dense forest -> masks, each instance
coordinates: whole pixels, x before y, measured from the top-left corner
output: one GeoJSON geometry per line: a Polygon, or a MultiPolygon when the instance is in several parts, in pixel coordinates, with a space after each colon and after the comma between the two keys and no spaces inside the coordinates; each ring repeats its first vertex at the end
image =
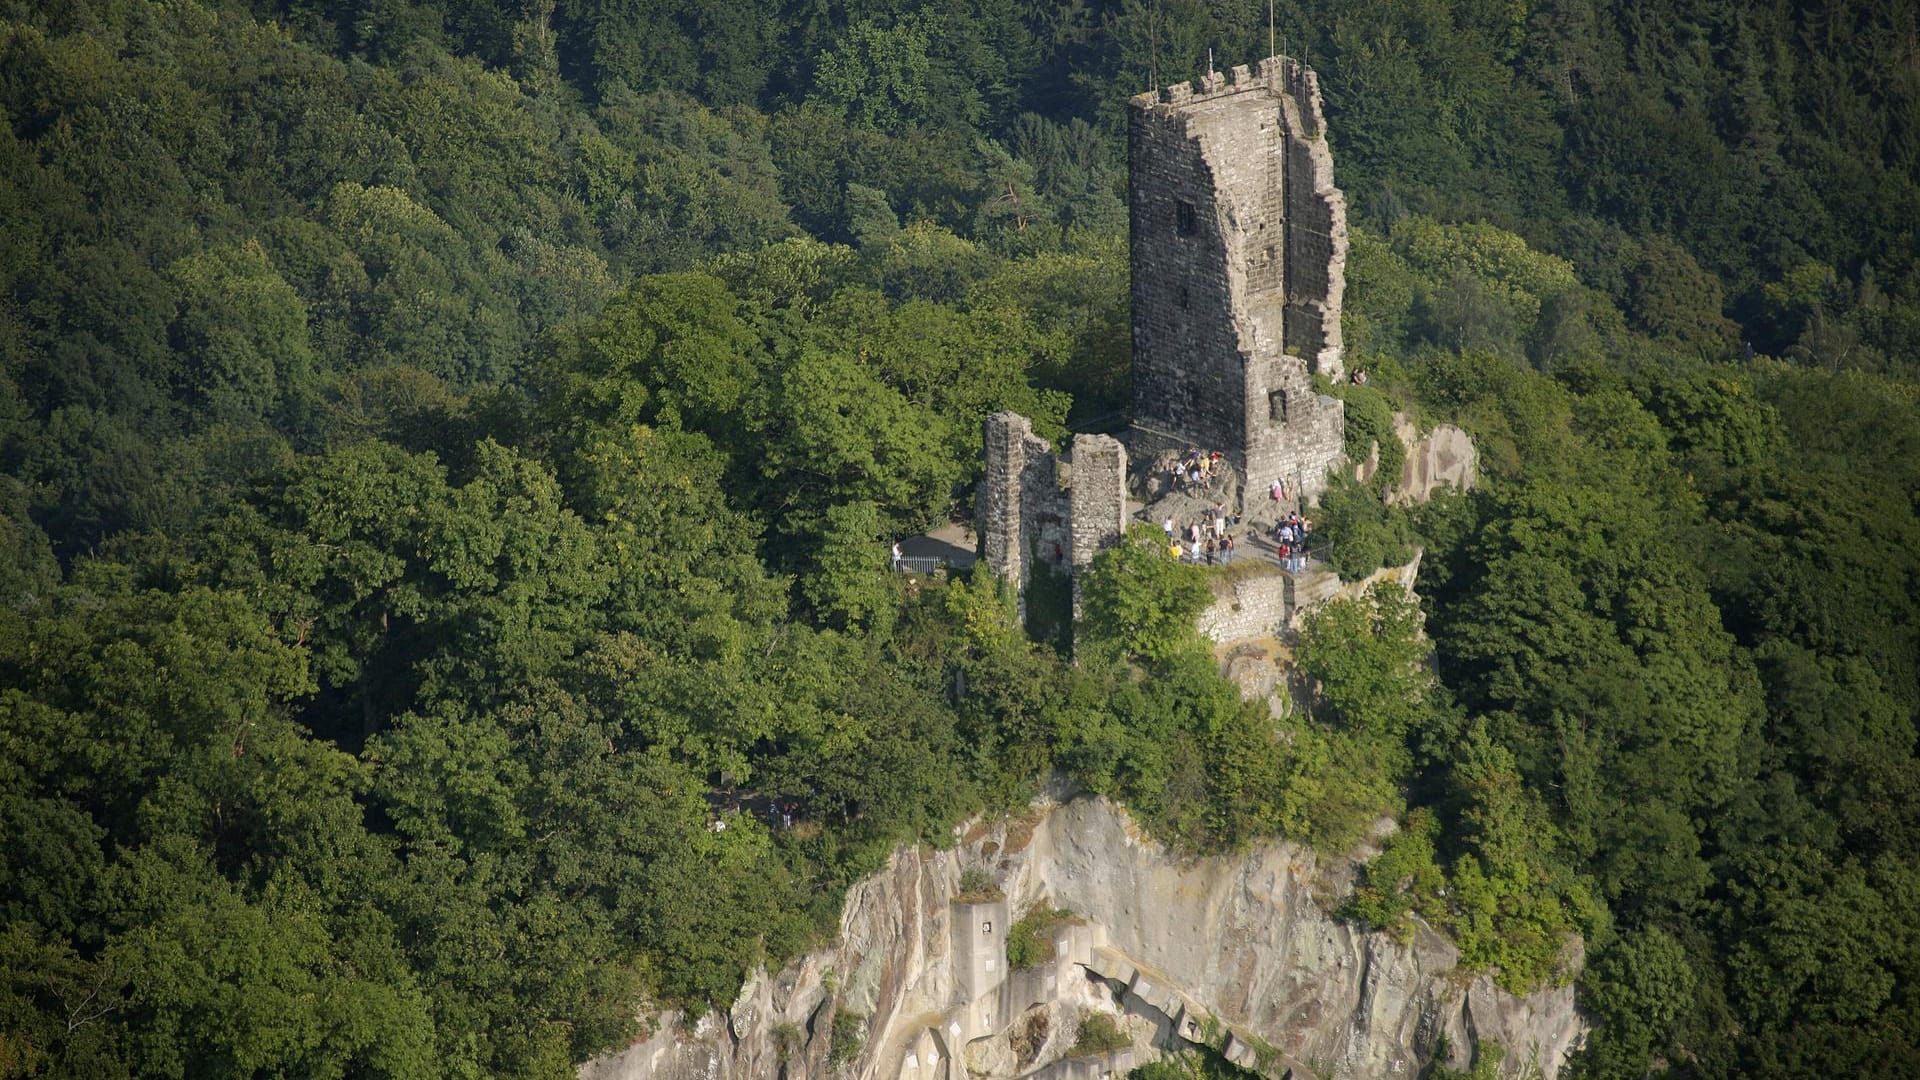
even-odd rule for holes
{"type": "Polygon", "coordinates": [[[1168,843],[1209,852],[1281,835],[1344,851],[1383,813],[1401,821],[1344,914],[1396,934],[1423,917],[1514,990],[1569,978],[1572,933],[1585,943],[1580,998],[1599,1026],[1576,1067],[1585,1077],[1912,1076],[1920,1053],[1920,8],[1900,0],[1280,0],[1272,33],[1319,71],[1354,230],[1345,331],[1370,385],[1344,388],[1355,457],[1402,412],[1471,431],[1489,483],[1410,513],[1343,482],[1319,510],[1349,577],[1423,546],[1421,605],[1382,592],[1315,616],[1298,645],[1314,704],[1280,722],[1240,700],[1192,629],[1207,572],[1125,544],[1093,569],[1074,663],[1029,633],[991,579],[915,584],[888,572],[885,540],[965,511],[982,415],[1019,408],[1047,435],[1114,420],[1128,405],[1124,99],[1267,51],[1266,4],[1173,0],[803,2],[799,0],[0,0],[0,1009],[0,1077],[554,1076],[637,1035],[644,1009],[728,1003],[753,964],[779,962],[833,931],[842,892],[902,842],[949,843],[956,820],[1021,805],[1052,774],[1119,799],[1168,843]],[[752,811],[772,801],[795,808],[790,829],[752,811]]]}

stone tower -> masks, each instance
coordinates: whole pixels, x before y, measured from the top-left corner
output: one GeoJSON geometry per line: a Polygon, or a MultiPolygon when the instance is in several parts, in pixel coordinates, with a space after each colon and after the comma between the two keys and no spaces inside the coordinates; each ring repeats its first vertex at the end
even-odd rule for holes
{"type": "Polygon", "coordinates": [[[1343,458],[1344,405],[1312,390],[1310,375],[1343,376],[1340,319],[1347,241],[1344,196],[1334,185],[1316,75],[1295,60],[1273,56],[1251,70],[1244,66],[1131,98],[1129,126],[1131,274],[1135,454],[1189,445],[1223,452],[1244,473],[1249,501],[1277,478],[1311,497],[1324,488],[1327,470],[1343,458]]]}

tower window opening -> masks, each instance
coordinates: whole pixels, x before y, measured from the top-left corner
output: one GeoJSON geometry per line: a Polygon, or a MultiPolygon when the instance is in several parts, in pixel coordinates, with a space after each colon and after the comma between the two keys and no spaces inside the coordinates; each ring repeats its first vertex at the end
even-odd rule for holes
{"type": "Polygon", "coordinates": [[[1192,203],[1182,200],[1176,203],[1175,221],[1177,233],[1182,236],[1194,236],[1197,232],[1197,219],[1195,209],[1192,203]]]}
{"type": "Polygon", "coordinates": [[[1288,399],[1287,392],[1281,388],[1268,393],[1269,414],[1271,422],[1284,423],[1288,421],[1288,399]]]}

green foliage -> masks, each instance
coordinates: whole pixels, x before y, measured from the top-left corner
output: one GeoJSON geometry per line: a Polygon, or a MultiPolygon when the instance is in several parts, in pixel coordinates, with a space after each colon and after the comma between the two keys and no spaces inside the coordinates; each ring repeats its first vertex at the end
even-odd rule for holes
{"type": "Polygon", "coordinates": [[[1561,964],[1567,932],[1594,929],[1592,896],[1553,857],[1555,837],[1542,801],[1524,786],[1511,753],[1491,741],[1482,726],[1469,730],[1466,743],[1450,771],[1451,797],[1458,808],[1462,853],[1451,868],[1450,926],[1461,949],[1462,962],[1470,967],[1495,969],[1498,983],[1519,994],[1565,976],[1561,964]]]}
{"type": "Polygon", "coordinates": [[[1004,896],[1004,892],[987,869],[975,864],[963,868],[958,881],[958,889],[954,899],[954,903],[981,903],[999,900],[1004,896]]]}
{"type": "Polygon", "coordinates": [[[1470,1067],[1465,1070],[1454,1069],[1446,1065],[1436,1063],[1429,1075],[1434,1080],[1492,1080],[1501,1075],[1500,1068],[1506,1057],[1505,1047],[1496,1042],[1475,1040],[1470,1067]]]}
{"type": "Polygon", "coordinates": [[[1284,743],[1263,705],[1241,701],[1233,687],[1219,678],[1214,660],[1200,647],[1185,649],[1139,678],[1127,667],[1107,661],[1070,689],[1063,716],[1066,740],[1061,759],[1072,778],[1094,792],[1122,800],[1156,833],[1171,843],[1203,851],[1232,850],[1278,831],[1304,837],[1311,826],[1304,815],[1312,782],[1312,749],[1284,743]]]}
{"type": "Polygon", "coordinates": [[[1247,1080],[1259,1074],[1251,1070],[1243,1069],[1217,1053],[1204,1048],[1194,1048],[1165,1059],[1149,1062],[1130,1071],[1126,1080],[1247,1080]]]}
{"type": "Polygon", "coordinates": [[[186,362],[184,396],[210,418],[247,421],[267,418],[283,396],[311,394],[314,358],[308,340],[308,312],[298,296],[277,272],[256,240],[235,249],[205,251],[182,258],[169,269],[182,294],[182,311],[170,331],[186,362]]]}
{"type": "Polygon", "coordinates": [[[1587,1002],[1613,1022],[1597,1033],[1586,1063],[1590,1072],[1601,1076],[1637,1073],[1653,1053],[1666,1051],[1674,1021],[1695,993],[1697,978],[1682,945],[1658,925],[1624,936],[1591,966],[1583,982],[1587,1002]]]}
{"type": "Polygon", "coordinates": [[[1485,224],[1446,226],[1418,216],[1402,219],[1391,231],[1392,246],[1429,285],[1415,296],[1418,327],[1425,339],[1452,349],[1493,351],[1513,355],[1533,333],[1545,305],[1576,285],[1573,269],[1565,260],[1531,249],[1521,237],[1485,224]]]}
{"type": "Polygon", "coordinates": [[[1384,842],[1379,854],[1364,865],[1362,878],[1345,905],[1343,915],[1375,929],[1386,930],[1404,942],[1412,937],[1412,926],[1408,916],[1416,912],[1429,920],[1444,921],[1445,908],[1440,895],[1446,879],[1436,857],[1437,821],[1426,807],[1411,810],[1402,826],[1384,842]]]}
{"type": "Polygon", "coordinates": [[[801,580],[802,593],[815,614],[824,623],[841,628],[871,626],[874,620],[891,617],[896,603],[887,574],[887,547],[882,536],[885,526],[877,505],[863,501],[828,507],[813,539],[813,564],[801,580]]]}
{"type": "Polygon", "coordinates": [[[1349,296],[1342,310],[1342,334],[1352,352],[1359,354],[1397,349],[1405,344],[1410,328],[1415,296],[1420,279],[1410,263],[1381,236],[1356,224],[1350,231],[1350,245],[1346,274],[1349,296]]]}
{"type": "Polygon", "coordinates": [[[1425,666],[1424,644],[1420,636],[1421,612],[1404,588],[1389,581],[1373,585],[1360,600],[1337,600],[1311,612],[1304,621],[1297,650],[1300,669],[1314,680],[1314,716],[1327,723],[1369,731],[1395,741],[1402,739],[1424,719],[1432,678],[1425,666]]]}
{"type": "Polygon", "coordinates": [[[857,1013],[837,1009],[834,1013],[829,1042],[828,1062],[835,1065],[842,1065],[851,1062],[858,1057],[863,1047],[868,1017],[857,1013]]]}
{"type": "Polygon", "coordinates": [[[1032,556],[1030,577],[1024,594],[1027,634],[1036,641],[1051,644],[1063,655],[1070,653],[1073,640],[1073,575],[1063,570],[1057,569],[1036,552],[1032,556]]]}
{"type": "Polygon", "coordinates": [[[1035,907],[1024,915],[1009,928],[1007,939],[1007,957],[1010,971],[1030,969],[1051,961],[1056,957],[1052,931],[1059,925],[1075,920],[1073,913],[1066,909],[1047,908],[1044,904],[1035,907]]]}
{"type": "Polygon", "coordinates": [[[1121,1029],[1114,1016],[1109,1013],[1088,1010],[1082,1013],[1076,1038],[1066,1052],[1068,1058],[1092,1057],[1122,1049],[1132,1045],[1132,1037],[1121,1029]]]}
{"type": "Polygon", "coordinates": [[[850,122],[889,132],[907,121],[923,119],[931,105],[928,19],[908,18],[888,28],[871,19],[852,26],[836,48],[820,58],[815,81],[817,95],[844,111],[850,122]]]}
{"type": "Polygon", "coordinates": [[[891,243],[900,233],[899,219],[890,205],[885,191],[850,182],[847,187],[847,199],[849,228],[861,248],[882,248],[891,243]]]}
{"type": "Polygon", "coordinates": [[[1629,307],[1638,326],[1654,338],[1668,340],[1710,356],[1720,355],[1731,349],[1737,330],[1721,313],[1725,300],[1720,282],[1701,268],[1684,249],[1663,237],[1653,237],[1642,245],[1643,259],[1629,274],[1629,307]]]}
{"type": "MultiPolygon", "coordinates": [[[[1810,801],[1796,791],[1811,761],[1792,757],[1805,723],[1821,724],[1826,702],[1847,702],[1843,738],[1875,743],[1874,677],[1842,660],[1879,633],[1824,637],[1832,662],[1810,660],[1809,612],[1856,610],[1837,593],[1760,594],[1814,576],[1802,556],[1873,560],[1824,580],[1905,578],[1906,556],[1854,537],[1802,545],[1766,490],[1852,491],[1843,518],[1871,517],[1899,532],[1912,512],[1885,504],[1854,478],[1908,468],[1904,420],[1882,429],[1887,414],[1830,379],[1803,373],[1769,385],[1749,371],[1640,369],[1621,375],[1577,368],[1556,384],[1470,357],[1427,367],[1427,385],[1465,414],[1524,482],[1431,516],[1436,541],[1422,575],[1432,586],[1442,675],[1470,709],[1488,713],[1487,734],[1512,756],[1486,755],[1479,727],[1466,732],[1471,755],[1450,752],[1460,826],[1452,870],[1450,915],[1468,958],[1501,965],[1503,975],[1554,968],[1545,939],[1558,924],[1620,925],[1618,940],[1598,931],[1585,987],[1611,1026],[1594,1040],[1584,1066],[1597,1076],[1640,1075],[1650,1058],[1711,1049],[1724,1070],[1802,1039],[1832,1037],[1852,1020],[1786,1018],[1756,997],[1734,998],[1732,969],[1717,968],[1749,931],[1781,949],[1748,973],[1782,1001],[1800,992],[1786,929],[1763,914],[1706,916],[1698,897],[1731,894],[1748,863],[1776,843],[1745,831],[1762,820],[1810,845],[1793,859],[1795,886],[1770,875],[1761,892],[1780,900],[1812,887],[1832,906],[1874,905],[1901,888],[1892,878],[1825,868],[1848,865],[1839,851],[1878,848],[1887,818],[1868,824],[1855,797],[1883,806],[1891,776],[1874,762],[1911,759],[1908,749],[1859,752],[1850,779],[1810,801]],[[1525,567],[1470,538],[1494,525],[1508,554],[1531,549],[1546,557],[1525,567]],[[1742,1015],[1747,1034],[1735,1039],[1712,1033],[1728,1008],[1742,1015]],[[1455,658],[1498,654],[1502,669],[1453,666],[1455,658]],[[1491,613],[1512,631],[1479,640],[1491,613]],[[1710,826],[1714,806],[1748,824],[1710,826]],[[1528,790],[1552,794],[1529,807],[1528,790]]],[[[1850,955],[1848,1001],[1883,1001],[1874,986],[1899,948],[1829,939],[1814,946],[1850,955]]]]}
{"type": "MultiPolygon", "coordinates": [[[[1704,1076],[1873,1075],[1914,1057],[1916,767],[1920,316],[1914,126],[1910,11],[1882,0],[1803,6],[1309,3],[1278,8],[1281,34],[1317,68],[1354,224],[1344,314],[1350,357],[1376,377],[1347,395],[1355,454],[1388,431],[1394,405],[1471,431],[1488,485],[1417,512],[1437,688],[1421,685],[1410,613],[1329,609],[1298,653],[1320,690],[1307,716],[1279,720],[1239,700],[1189,626],[1206,582],[1128,547],[1095,570],[1077,665],[1030,643],[1003,588],[984,580],[898,592],[881,569],[886,540],[965,508],[981,417],[1012,407],[1050,436],[1122,421],[1128,393],[1124,100],[1266,47],[1257,11],[1203,3],[871,7],[261,2],[12,5],[0,27],[0,822],[0,1070],[42,1075],[555,1075],[630,1038],[643,1007],[728,1002],[746,971],[793,954],[836,924],[839,893],[904,841],[944,842],[964,815],[1021,804],[1056,767],[1187,850],[1225,850],[1280,833],[1343,850],[1410,805],[1355,897],[1353,915],[1389,927],[1417,911],[1516,988],[1558,977],[1568,929],[1588,935],[1589,1074],[1639,1077],[1657,1060],[1704,1076]]],[[[1316,516],[1348,578],[1410,553],[1410,515],[1338,484],[1316,516]]]]}
{"type": "Polygon", "coordinates": [[[790,1021],[780,1021],[775,1024],[772,1031],[778,1062],[783,1065],[787,1063],[804,1048],[805,1036],[799,1025],[790,1021]]]}
{"type": "Polygon", "coordinates": [[[1084,577],[1083,590],[1085,617],[1083,631],[1087,642],[1110,646],[1129,658],[1151,665],[1166,666],[1202,647],[1192,621],[1212,598],[1204,573],[1197,567],[1168,557],[1163,535],[1152,526],[1135,525],[1124,542],[1099,553],[1084,577]]]}
{"type": "Polygon", "coordinates": [[[1373,487],[1383,491],[1398,483],[1405,464],[1407,449],[1395,430],[1393,405],[1384,392],[1374,386],[1346,384],[1335,389],[1335,394],[1343,400],[1345,414],[1344,449],[1349,461],[1364,462],[1378,449],[1378,467],[1373,479],[1373,487]]]}
{"type": "Polygon", "coordinates": [[[1349,472],[1335,476],[1321,497],[1314,534],[1308,540],[1315,556],[1326,560],[1345,581],[1359,580],[1386,566],[1404,565],[1414,557],[1417,541],[1411,512],[1404,505],[1387,505],[1373,486],[1360,484],[1349,472]]]}

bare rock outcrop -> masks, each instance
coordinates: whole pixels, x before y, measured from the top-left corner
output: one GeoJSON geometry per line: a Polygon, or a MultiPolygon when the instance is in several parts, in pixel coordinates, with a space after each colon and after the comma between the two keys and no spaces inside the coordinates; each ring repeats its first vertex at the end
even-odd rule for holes
{"type": "Polygon", "coordinates": [[[1424,435],[1419,434],[1410,417],[1402,413],[1395,416],[1396,434],[1408,448],[1400,479],[1388,496],[1389,502],[1425,502],[1438,490],[1449,487],[1463,491],[1473,487],[1478,477],[1478,452],[1468,435],[1461,429],[1449,424],[1438,425],[1424,435]]]}
{"type": "Polygon", "coordinates": [[[581,1080],[647,1080],[850,1077],[862,1080],[1117,1076],[1169,1048],[1201,1043],[1275,1078],[1414,1078],[1442,1052],[1459,1068],[1477,1039],[1505,1047],[1502,1075],[1554,1078],[1587,1031],[1568,985],[1518,997],[1498,989],[1488,976],[1459,971],[1457,949],[1424,927],[1407,944],[1334,920],[1327,911],[1345,887],[1351,868],[1296,845],[1276,842],[1239,856],[1186,860],[1144,837],[1122,808],[1099,798],[1077,798],[1062,804],[1043,803],[1026,819],[974,827],[954,850],[900,849],[885,869],[849,892],[839,944],[749,981],[732,1011],[688,1022],[662,1015],[650,1038],[582,1067],[581,1080]],[[1051,929],[1054,958],[1019,971],[1007,971],[1006,937],[1011,921],[1042,901],[1077,916],[1051,929]],[[1070,1054],[1081,1027],[1104,1013],[1131,1044],[1081,1056],[1070,1054]],[[964,868],[986,870],[1001,892],[956,898],[964,868]]]}

